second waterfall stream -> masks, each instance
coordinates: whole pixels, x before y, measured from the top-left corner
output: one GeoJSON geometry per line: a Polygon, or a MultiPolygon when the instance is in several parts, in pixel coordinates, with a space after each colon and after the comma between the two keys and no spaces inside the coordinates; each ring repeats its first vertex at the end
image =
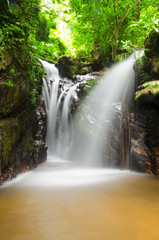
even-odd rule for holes
{"type": "MultiPolygon", "coordinates": [[[[80,109],[71,115],[71,104],[78,99],[79,87],[83,78],[78,81],[74,82],[68,79],[61,79],[58,70],[55,65],[42,60],[40,60],[46,73],[46,75],[43,81],[43,93],[47,114],[47,134],[46,141],[48,148],[48,158],[55,157],[74,161],[86,166],[102,166],[104,161],[104,156],[103,152],[105,152],[107,139],[109,135],[110,126],[108,123],[112,122],[113,120],[112,108],[113,104],[117,104],[118,108],[120,108],[120,102],[123,101],[125,95],[130,97],[134,91],[134,83],[135,75],[133,67],[135,61],[134,54],[121,63],[117,64],[104,74],[93,89],[89,91],[88,95],[86,97],[80,104],[80,109]]],[[[90,74],[88,79],[91,79],[90,74]]]]}

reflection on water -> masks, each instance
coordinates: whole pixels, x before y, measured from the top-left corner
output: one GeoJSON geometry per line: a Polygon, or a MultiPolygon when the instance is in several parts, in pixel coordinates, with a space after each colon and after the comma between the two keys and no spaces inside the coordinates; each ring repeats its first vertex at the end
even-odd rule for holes
{"type": "Polygon", "coordinates": [[[117,240],[159,240],[159,235],[158,223],[159,221],[159,181],[155,177],[126,171],[99,169],[83,169],[69,162],[61,161],[50,162],[50,161],[41,165],[34,171],[21,175],[11,182],[3,185],[0,189],[0,211],[1,215],[0,222],[0,240],[117,240]]]}

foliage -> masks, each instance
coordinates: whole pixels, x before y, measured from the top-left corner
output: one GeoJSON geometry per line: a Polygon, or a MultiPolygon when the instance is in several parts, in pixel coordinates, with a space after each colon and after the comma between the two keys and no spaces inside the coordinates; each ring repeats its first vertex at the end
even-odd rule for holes
{"type": "MultiPolygon", "coordinates": [[[[56,13],[52,10],[45,9],[47,10],[42,11],[41,0],[28,0],[24,1],[20,0],[16,0],[12,1],[10,0],[5,2],[4,6],[0,7],[0,57],[3,58],[4,57],[4,53],[7,49],[13,56],[15,62],[15,59],[27,73],[30,80],[29,85],[29,90],[30,98],[33,104],[36,104],[37,97],[41,92],[38,82],[38,77],[42,75],[41,64],[38,65],[38,58],[45,58],[51,61],[56,61],[60,55],[64,55],[66,48],[59,38],[51,34],[51,30],[56,28],[55,17],[56,19],[56,13]]],[[[10,68],[9,72],[10,78],[15,77],[15,69],[10,68]]],[[[7,83],[9,87],[13,87],[13,82],[9,79],[7,83]]]]}
{"type": "Polygon", "coordinates": [[[128,34],[130,34],[130,36],[133,36],[132,41],[132,43],[138,46],[139,47],[143,47],[145,38],[147,37],[152,30],[159,31],[158,27],[159,25],[159,14],[158,7],[154,5],[155,6],[150,6],[143,8],[140,12],[140,19],[137,21],[131,21],[131,22],[127,29],[128,34]]]}
{"type": "Polygon", "coordinates": [[[87,49],[91,54],[93,58],[106,57],[110,54],[114,55],[113,50],[115,46],[116,48],[119,40],[119,37],[126,41],[126,36],[124,36],[124,31],[127,25],[127,22],[131,19],[134,12],[133,6],[136,4],[129,0],[123,2],[122,0],[114,1],[113,0],[107,1],[100,1],[96,0],[92,2],[87,0],[88,1],[79,1],[81,0],[76,1],[70,0],[71,10],[76,13],[75,17],[76,21],[75,20],[73,26],[74,40],[74,44],[76,48],[80,46],[81,50],[87,49]]]}
{"type": "Polygon", "coordinates": [[[84,86],[84,91],[88,91],[92,89],[92,86],[93,88],[96,83],[97,83],[97,79],[94,78],[92,79],[87,80],[87,83],[85,87],[84,86]]]}
{"type": "Polygon", "coordinates": [[[27,52],[30,54],[38,56],[36,57],[48,58],[53,61],[66,52],[66,48],[59,38],[51,33],[51,29],[56,29],[56,25],[55,20],[57,16],[54,10],[49,10],[46,8],[42,11],[41,0],[30,0],[22,1],[14,1],[14,5],[10,0],[10,5],[3,10],[3,12],[0,11],[0,44],[3,48],[8,49],[15,49],[16,51],[17,46],[27,45],[27,52]]]}
{"type": "Polygon", "coordinates": [[[61,42],[60,38],[56,37],[54,38],[50,38],[51,43],[47,43],[43,41],[38,41],[33,37],[35,36],[30,36],[29,41],[31,47],[31,51],[39,58],[41,58],[46,59],[50,61],[55,62],[58,60],[59,56],[64,55],[66,51],[66,49],[65,45],[61,42]]]}
{"type": "Polygon", "coordinates": [[[135,99],[138,99],[141,95],[145,95],[150,93],[154,95],[159,94],[159,80],[155,80],[157,81],[153,81],[147,82],[139,86],[138,89],[142,89],[136,92],[136,96],[135,99]]]}
{"type": "MultiPolygon", "coordinates": [[[[142,0],[144,1],[137,0],[133,1],[129,0],[124,1],[120,0],[108,0],[110,1],[102,0],[92,0],[94,1],[86,0],[69,0],[68,7],[66,12],[69,17],[65,17],[64,21],[67,23],[71,30],[73,37],[72,44],[75,49],[78,56],[83,56],[83,55],[89,59],[93,58],[97,60],[104,59],[109,59],[111,55],[114,61],[116,56],[123,51],[131,52],[136,48],[143,46],[144,40],[146,36],[154,27],[157,28],[157,23],[158,9],[157,0],[150,1],[142,0]],[[144,32],[145,27],[147,29],[145,35],[144,32]],[[140,35],[140,31],[142,28],[141,37],[140,35]],[[140,26],[143,24],[144,26],[140,26]]],[[[63,4],[68,2],[67,0],[61,2],[63,4]]]]}
{"type": "MultiPolygon", "coordinates": [[[[0,12],[0,45],[7,50],[13,48],[16,56],[16,46],[27,45],[28,50],[26,50],[29,54],[52,61],[57,61],[59,57],[65,54],[74,54],[75,51],[78,57],[84,57],[88,60],[94,59],[96,61],[105,62],[111,59],[115,61],[123,58],[135,49],[143,46],[145,38],[151,30],[158,28],[158,17],[159,17],[157,0],[148,1],[146,0],[128,0],[124,1],[120,0],[61,0],[28,0],[24,1],[20,0],[8,0],[9,4],[4,0],[0,12]]],[[[0,56],[2,55],[0,49],[0,56]]]]}
{"type": "Polygon", "coordinates": [[[59,56],[64,55],[67,51],[67,49],[65,45],[61,40],[57,34],[56,35],[57,25],[55,19],[56,19],[58,15],[57,14],[52,7],[50,10],[46,5],[42,5],[42,8],[40,12],[39,11],[38,25],[35,30],[35,33],[30,35],[29,38],[29,43],[32,47],[33,52],[37,57],[46,59],[54,62],[58,60],[59,56]]]}

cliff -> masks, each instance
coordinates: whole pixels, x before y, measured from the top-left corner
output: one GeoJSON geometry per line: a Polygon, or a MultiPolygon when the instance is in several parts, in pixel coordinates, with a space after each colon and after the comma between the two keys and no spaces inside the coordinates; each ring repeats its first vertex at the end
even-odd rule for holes
{"type": "Polygon", "coordinates": [[[132,127],[133,133],[133,147],[132,151],[133,155],[134,169],[136,170],[141,169],[147,172],[152,172],[158,176],[159,174],[159,89],[157,83],[159,79],[159,33],[154,31],[153,30],[145,42],[145,55],[142,60],[142,62],[138,62],[135,67],[136,69],[136,90],[135,113],[135,117],[134,122],[132,127]]]}
{"type": "Polygon", "coordinates": [[[15,48],[7,50],[2,47],[0,48],[1,52],[0,65],[0,182],[7,179],[10,179],[18,173],[36,167],[38,163],[43,161],[46,159],[45,132],[45,128],[46,116],[42,100],[40,99],[42,80],[42,75],[40,72],[40,64],[37,59],[32,59],[28,50],[27,45],[23,44],[15,48]]]}

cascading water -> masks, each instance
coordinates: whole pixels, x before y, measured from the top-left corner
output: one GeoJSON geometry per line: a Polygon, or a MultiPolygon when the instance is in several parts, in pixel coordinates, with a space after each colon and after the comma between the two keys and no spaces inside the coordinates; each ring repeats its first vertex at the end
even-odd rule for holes
{"type": "Polygon", "coordinates": [[[46,108],[47,114],[47,134],[46,141],[48,148],[48,156],[58,156],[56,157],[66,158],[66,155],[69,143],[69,116],[70,106],[73,100],[73,99],[77,99],[76,91],[79,84],[73,84],[72,81],[66,79],[62,90],[60,95],[59,92],[59,86],[60,76],[58,70],[55,65],[47,62],[43,60],[40,60],[44,68],[46,75],[43,81],[43,94],[45,101],[46,108]]]}
{"type": "Polygon", "coordinates": [[[45,100],[45,104],[47,113],[47,137],[46,142],[48,146],[48,153],[50,154],[54,154],[56,145],[56,125],[57,107],[57,103],[58,91],[60,76],[59,78],[58,70],[55,66],[55,65],[42,60],[40,60],[45,70],[46,74],[46,77],[47,78],[43,79],[43,95],[45,100]]]}
{"type": "Polygon", "coordinates": [[[110,124],[113,120],[112,104],[116,103],[122,100],[128,90],[131,96],[134,90],[133,85],[135,76],[134,72],[133,67],[135,60],[132,56],[129,59],[119,64],[116,64],[113,68],[109,70],[96,86],[90,93],[86,100],[83,103],[82,108],[79,114],[77,114],[75,121],[72,123],[74,124],[73,129],[74,139],[73,142],[77,143],[74,147],[76,150],[75,155],[72,157],[86,165],[93,166],[103,166],[105,159],[104,154],[107,142],[107,138],[109,137],[110,124]]]}
{"type": "Polygon", "coordinates": [[[70,83],[68,92],[63,91],[60,96],[59,99],[60,101],[66,92],[66,95],[62,105],[63,105],[62,108],[61,113],[59,107],[57,108],[59,109],[58,114],[60,115],[59,118],[60,119],[59,122],[58,130],[57,143],[56,155],[65,159],[66,157],[67,159],[67,153],[69,145],[69,137],[70,133],[69,129],[69,125],[70,109],[73,99],[77,99],[77,95],[76,92],[78,84],[73,85],[71,84],[70,83]]]}
{"type": "Polygon", "coordinates": [[[106,140],[109,135],[109,124],[113,119],[111,108],[113,103],[116,102],[121,101],[127,90],[129,95],[131,95],[133,91],[134,73],[133,67],[135,60],[134,56],[131,56],[125,61],[119,64],[117,64],[105,74],[93,90],[89,94],[83,103],[80,111],[75,115],[73,120],[69,120],[70,114],[70,106],[72,103],[73,99],[77,99],[77,91],[79,83],[74,84],[68,80],[67,81],[58,97],[58,89],[60,78],[57,68],[53,65],[42,60],[40,60],[46,72],[46,77],[44,80],[43,91],[47,112],[48,119],[47,134],[48,156],[56,156],[65,159],[73,160],[88,166],[99,166],[103,165],[104,159],[103,153],[105,148],[106,140]]]}

